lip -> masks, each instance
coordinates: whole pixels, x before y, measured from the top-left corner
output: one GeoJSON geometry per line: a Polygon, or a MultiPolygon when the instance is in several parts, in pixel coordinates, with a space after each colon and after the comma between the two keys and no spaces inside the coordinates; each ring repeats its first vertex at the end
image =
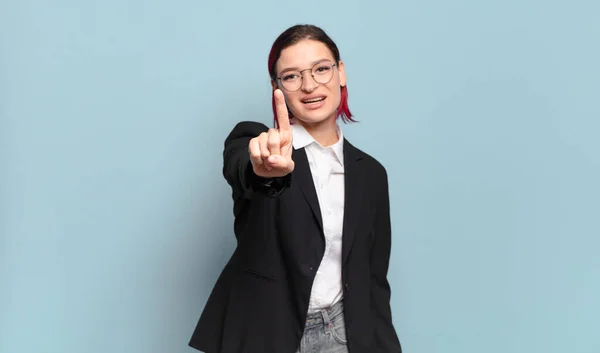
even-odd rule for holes
{"type": "Polygon", "coordinates": [[[304,103],[306,101],[319,98],[327,98],[327,96],[325,95],[310,95],[302,98],[301,101],[304,103]]]}
{"type": "Polygon", "coordinates": [[[310,96],[304,97],[301,101],[304,108],[310,110],[315,110],[320,108],[324,106],[326,102],[327,96],[323,95],[317,95],[313,96],[310,96]],[[324,99],[316,103],[305,103],[305,101],[313,99],[317,99],[315,98],[322,98],[324,99]]]}

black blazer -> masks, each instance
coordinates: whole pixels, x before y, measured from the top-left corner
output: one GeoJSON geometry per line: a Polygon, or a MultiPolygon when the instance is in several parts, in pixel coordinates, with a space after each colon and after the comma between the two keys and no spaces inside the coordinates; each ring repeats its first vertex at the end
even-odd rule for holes
{"type": "MultiPolygon", "coordinates": [[[[312,283],[325,249],[321,213],[306,154],[304,149],[294,150],[292,156],[296,169],[286,177],[273,180],[259,178],[253,173],[249,158],[248,147],[250,139],[269,129],[263,123],[243,122],[236,125],[225,141],[223,175],[232,188],[235,220],[234,225],[237,247],[218,279],[189,342],[191,347],[207,353],[294,353],[299,346],[307,314],[312,283]]],[[[376,160],[344,140],[345,190],[345,204],[343,228],[342,277],[345,292],[343,301],[348,345],[350,353],[401,353],[401,347],[393,325],[390,307],[390,289],[387,277],[391,243],[391,230],[387,173],[384,167],[376,160]]]]}

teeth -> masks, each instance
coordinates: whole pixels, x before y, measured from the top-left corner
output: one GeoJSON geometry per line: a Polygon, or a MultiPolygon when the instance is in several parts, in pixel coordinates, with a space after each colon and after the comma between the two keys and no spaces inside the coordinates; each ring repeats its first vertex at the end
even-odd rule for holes
{"type": "Polygon", "coordinates": [[[310,100],[304,101],[304,103],[313,103],[321,101],[325,98],[323,96],[322,98],[318,98],[310,100]]]}

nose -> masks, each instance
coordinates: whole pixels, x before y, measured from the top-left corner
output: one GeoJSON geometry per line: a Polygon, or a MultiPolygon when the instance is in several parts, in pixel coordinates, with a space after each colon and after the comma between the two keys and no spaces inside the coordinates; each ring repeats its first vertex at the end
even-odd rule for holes
{"type": "Polygon", "coordinates": [[[302,83],[301,89],[305,92],[309,93],[315,90],[318,86],[318,84],[314,79],[311,72],[305,72],[301,74],[303,74],[302,83]]]}

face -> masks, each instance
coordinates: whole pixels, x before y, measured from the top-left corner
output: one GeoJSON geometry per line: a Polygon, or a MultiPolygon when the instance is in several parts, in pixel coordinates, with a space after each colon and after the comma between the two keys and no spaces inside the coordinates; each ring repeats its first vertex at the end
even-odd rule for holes
{"type": "Polygon", "coordinates": [[[277,77],[282,78],[273,83],[274,89],[279,87],[284,94],[288,107],[295,118],[308,125],[317,125],[336,118],[336,113],[341,97],[341,86],[346,86],[346,80],[343,63],[336,63],[333,54],[325,44],[315,40],[303,40],[292,46],[288,47],[282,51],[275,68],[277,77]],[[285,88],[282,81],[287,81],[290,85],[295,80],[299,88],[295,91],[290,91],[285,88]],[[326,83],[318,83],[323,81],[331,75],[331,79],[326,83]],[[330,68],[328,73],[328,64],[337,64],[330,68]]]}

